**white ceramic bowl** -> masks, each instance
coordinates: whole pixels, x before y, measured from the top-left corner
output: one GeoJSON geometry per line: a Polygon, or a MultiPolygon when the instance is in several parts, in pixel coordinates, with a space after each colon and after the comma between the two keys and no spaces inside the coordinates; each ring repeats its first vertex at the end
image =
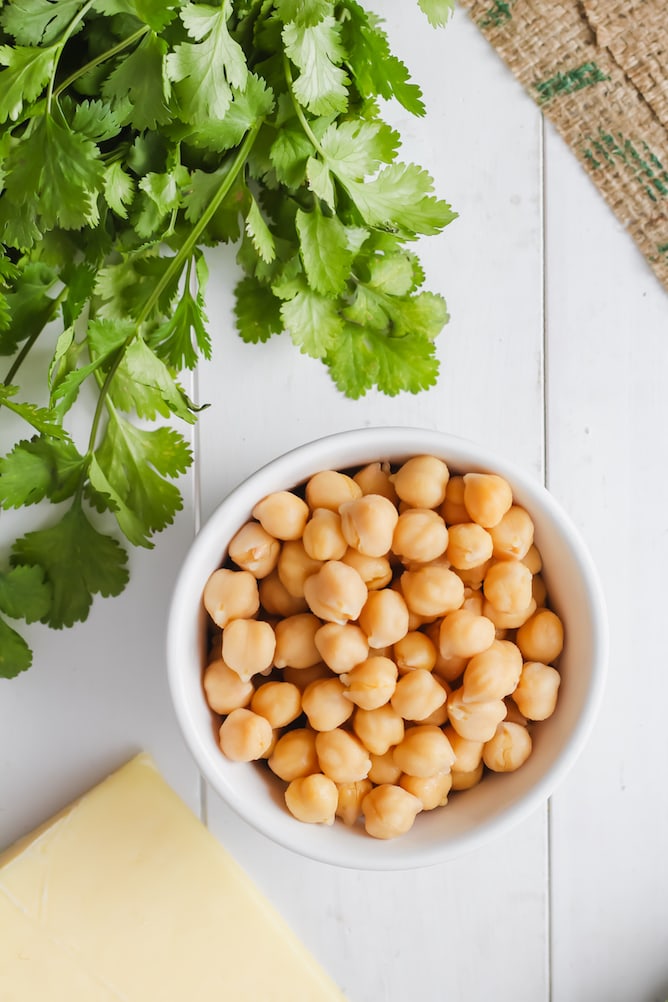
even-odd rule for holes
{"type": "Polygon", "coordinates": [[[413,868],[437,863],[471,850],[521,821],[546,801],[574,763],[590,732],[601,698],[607,663],[607,625],[604,605],[595,569],[581,538],[567,515],[540,483],[500,457],[468,441],[427,430],[385,427],[342,432],[298,447],[258,470],[223,500],[194,541],[181,570],[172,599],[168,628],[168,669],[171,694],[182,732],[199,768],[216,792],[246,821],[283,846],[311,858],[347,867],[382,870],[413,868]],[[543,558],[543,572],[552,605],[564,621],[566,640],[560,663],[562,681],[555,715],[535,727],[532,755],[514,774],[489,775],[473,789],[455,794],[445,807],[420,814],[410,832],[394,840],[377,840],[338,821],[332,826],[304,824],[294,819],[284,806],[283,785],[264,767],[227,761],[218,748],[216,729],[202,691],[205,618],[201,598],[206,580],[225,558],[227,543],[249,516],[256,501],[274,490],[292,488],[320,469],[343,469],[379,460],[399,461],[416,454],[433,454],[445,460],[453,472],[479,471],[496,472],[511,482],[515,500],[530,512],[535,524],[535,540],[543,558]]]}

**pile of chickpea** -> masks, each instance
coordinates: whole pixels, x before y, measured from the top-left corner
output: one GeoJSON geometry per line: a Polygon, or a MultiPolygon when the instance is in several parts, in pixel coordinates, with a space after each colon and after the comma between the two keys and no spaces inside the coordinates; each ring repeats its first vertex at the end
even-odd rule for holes
{"type": "Polygon", "coordinates": [[[487,772],[513,772],[525,762],[532,750],[531,726],[554,713],[561,679],[556,664],[563,647],[563,624],[549,606],[530,514],[514,502],[509,482],[494,473],[451,474],[444,460],[421,454],[396,465],[376,461],[354,471],[319,471],[297,490],[275,492],[259,501],[229,544],[227,562],[208,579],[202,599],[210,617],[209,661],[202,676],[206,698],[219,723],[219,747],[231,761],[264,760],[285,785],[286,808],[301,822],[332,824],[337,817],[349,826],[362,822],[369,835],[386,840],[409,831],[418,813],[446,805],[450,792],[473,788],[487,772]]]}

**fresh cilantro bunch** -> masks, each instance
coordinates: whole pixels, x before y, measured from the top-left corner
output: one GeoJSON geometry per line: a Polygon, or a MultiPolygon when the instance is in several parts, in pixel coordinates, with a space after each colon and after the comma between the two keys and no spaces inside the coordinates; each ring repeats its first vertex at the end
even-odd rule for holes
{"type": "MultiPolygon", "coordinates": [[[[381,103],[393,98],[414,115],[425,114],[421,94],[404,64],[392,53],[380,19],[355,0],[226,0],[212,5],[181,0],[0,0],[0,353],[8,360],[0,390],[0,406],[26,429],[0,463],[0,505],[6,509],[51,502],[47,521],[14,542],[0,577],[0,612],[62,628],[86,617],[94,595],[117,595],[128,581],[127,552],[117,539],[117,528],[133,545],[151,547],[153,535],[170,523],[183,502],[175,482],[192,461],[188,445],[174,424],[195,422],[198,412],[177,378],[212,353],[206,318],[207,248],[226,241],[237,245],[236,324],[243,340],[260,343],[285,330],[299,350],[325,363],[339,390],[357,399],[374,386],[386,394],[421,391],[438,378],[433,341],[448,318],[443,298],[422,289],[424,273],[410,245],[420,235],[436,234],[455,216],[423,168],[397,160],[401,137],[381,118],[381,103]],[[45,330],[48,349],[40,400],[28,400],[19,379],[22,367],[45,330]],[[84,413],[88,429],[81,442],[73,433],[84,413]]],[[[0,675],[13,676],[31,664],[31,650],[16,630],[0,617],[0,675]]],[[[453,0],[417,0],[433,25],[446,23],[453,0]]]]}

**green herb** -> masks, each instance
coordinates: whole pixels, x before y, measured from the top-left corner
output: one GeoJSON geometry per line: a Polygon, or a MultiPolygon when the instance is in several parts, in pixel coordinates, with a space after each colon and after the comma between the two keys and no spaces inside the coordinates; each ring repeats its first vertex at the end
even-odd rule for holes
{"type": "MultiPolygon", "coordinates": [[[[392,53],[381,20],[355,0],[224,0],[214,5],[168,0],[0,0],[0,352],[8,361],[0,389],[0,408],[24,429],[0,463],[0,506],[7,509],[49,504],[46,520],[12,544],[0,581],[0,613],[61,629],[85,618],[95,595],[117,595],[128,581],[127,554],[116,535],[145,548],[183,505],[176,481],[192,460],[175,422],[195,423],[198,410],[178,382],[178,374],[213,354],[205,312],[207,278],[206,249],[222,242],[237,244],[236,325],[245,342],[260,342],[285,330],[300,351],[324,362],[340,392],[357,399],[374,387],[387,394],[422,391],[438,378],[434,341],[448,317],[443,298],[423,289],[424,274],[410,244],[422,235],[436,234],[455,217],[423,168],[397,160],[400,137],[381,117],[381,102],[393,99],[414,115],[425,114],[421,94],[403,62],[392,53]],[[30,400],[19,375],[39,338],[48,346],[40,399],[30,400]],[[86,421],[83,440],[71,434],[86,421]]],[[[0,675],[11,677],[29,666],[32,652],[17,632],[0,618],[0,675]]],[[[446,23],[453,0],[417,0],[432,25],[446,23]]]]}

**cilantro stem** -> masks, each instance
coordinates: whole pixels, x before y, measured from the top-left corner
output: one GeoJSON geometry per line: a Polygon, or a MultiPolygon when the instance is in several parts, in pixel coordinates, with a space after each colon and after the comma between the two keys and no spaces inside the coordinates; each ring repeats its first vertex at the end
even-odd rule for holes
{"type": "Polygon", "coordinates": [[[82,476],[77,493],[82,492],[88,467],[93,456],[99,428],[112,381],[128,347],[139,334],[142,325],[150,315],[161,295],[175,276],[180,273],[184,265],[191,257],[202,234],[229,192],[237,176],[244,166],[264,119],[258,119],[247,133],[235,156],[223,181],[201,216],[153,289],[137,317],[135,330],[119,348],[111,364],[101,388],[92,422],[82,476]]]}
{"type": "Polygon", "coordinates": [[[307,137],[322,158],[326,158],[325,153],[317,138],[313,132],[301,106],[294,93],[293,86],[293,78],[291,69],[288,58],[284,54],[283,61],[285,78],[287,83],[291,101],[297,116],[307,137]]]}
{"type": "Polygon", "coordinates": [[[131,35],[120,41],[113,47],[101,53],[65,78],[56,89],[53,96],[56,98],[73,83],[92,69],[118,54],[118,53],[131,46],[150,31],[149,25],[145,25],[131,35]]]}
{"type": "Polygon", "coordinates": [[[25,341],[20,351],[15,358],[10,368],[2,381],[2,385],[9,385],[13,383],[14,378],[33,346],[48,324],[54,317],[58,307],[67,294],[66,286],[52,301],[52,305],[49,311],[49,315],[43,326],[32,333],[25,341]]]}
{"type": "Polygon", "coordinates": [[[57,44],[57,54],[53,73],[49,81],[46,100],[46,110],[47,114],[51,114],[51,108],[54,92],[55,74],[59,60],[64,48],[77,25],[85,16],[94,4],[96,0],[88,0],[72,19],[57,44]]]}

